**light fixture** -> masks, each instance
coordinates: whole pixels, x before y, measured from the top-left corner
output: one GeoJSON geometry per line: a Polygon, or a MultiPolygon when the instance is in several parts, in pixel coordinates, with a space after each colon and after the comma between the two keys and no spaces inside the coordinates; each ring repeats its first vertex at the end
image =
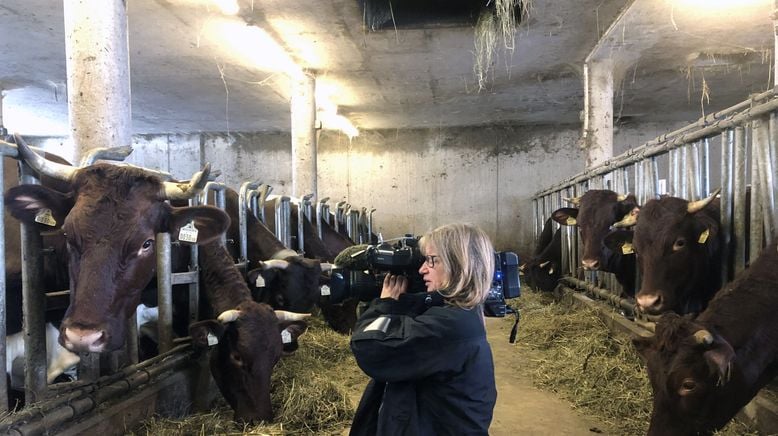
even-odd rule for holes
{"type": "Polygon", "coordinates": [[[716,12],[728,10],[735,10],[747,7],[770,4],[774,0],[671,0],[670,3],[676,7],[686,9],[694,9],[703,12],[716,12]]]}
{"type": "Polygon", "coordinates": [[[236,15],[240,10],[237,0],[213,0],[213,1],[225,15],[236,15]]]}

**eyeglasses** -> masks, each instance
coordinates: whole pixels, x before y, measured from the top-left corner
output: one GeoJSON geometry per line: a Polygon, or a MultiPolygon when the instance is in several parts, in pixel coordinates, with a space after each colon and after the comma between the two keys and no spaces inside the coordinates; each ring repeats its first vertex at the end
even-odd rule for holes
{"type": "Polygon", "coordinates": [[[426,256],[425,257],[425,264],[430,268],[434,268],[435,266],[435,259],[440,256],[434,255],[428,255],[426,256]]]}

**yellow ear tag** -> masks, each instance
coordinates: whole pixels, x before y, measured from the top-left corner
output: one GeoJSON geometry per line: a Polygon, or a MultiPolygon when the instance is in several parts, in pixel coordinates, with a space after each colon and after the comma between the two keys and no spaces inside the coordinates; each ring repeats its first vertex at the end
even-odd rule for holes
{"type": "Polygon", "coordinates": [[[191,243],[197,243],[198,231],[194,225],[192,221],[180,228],[178,237],[179,241],[191,243]]]}
{"type": "Polygon", "coordinates": [[[52,214],[50,209],[46,208],[40,210],[36,215],[34,219],[35,222],[54,227],[57,223],[52,214]]]}
{"type": "Polygon", "coordinates": [[[566,221],[566,224],[569,226],[573,226],[577,224],[577,223],[576,219],[572,217],[568,217],[566,221]]]}
{"type": "Polygon", "coordinates": [[[634,254],[634,249],[631,243],[627,242],[625,242],[622,246],[621,248],[624,255],[634,254]]]}
{"type": "Polygon", "coordinates": [[[703,232],[702,232],[698,240],[698,243],[701,244],[705,244],[708,238],[710,233],[709,229],[707,229],[703,232]]]}

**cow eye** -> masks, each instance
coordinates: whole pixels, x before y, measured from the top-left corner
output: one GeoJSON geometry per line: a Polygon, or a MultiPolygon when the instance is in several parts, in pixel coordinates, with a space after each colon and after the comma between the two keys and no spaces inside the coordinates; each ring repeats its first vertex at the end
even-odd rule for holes
{"type": "Polygon", "coordinates": [[[152,239],[148,239],[143,243],[142,247],[143,251],[147,251],[148,250],[153,246],[154,240],[152,239]]]}
{"type": "Polygon", "coordinates": [[[694,392],[697,386],[696,382],[692,379],[691,378],[687,378],[683,380],[681,384],[680,395],[686,395],[690,394],[694,392]]]}
{"type": "Polygon", "coordinates": [[[673,251],[677,251],[681,249],[686,245],[686,241],[685,238],[679,238],[674,242],[673,247],[673,251]]]}

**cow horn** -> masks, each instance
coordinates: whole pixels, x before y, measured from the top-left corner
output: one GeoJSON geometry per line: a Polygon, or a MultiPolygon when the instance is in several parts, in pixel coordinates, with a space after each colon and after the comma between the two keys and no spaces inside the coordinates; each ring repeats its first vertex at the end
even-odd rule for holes
{"type": "Polygon", "coordinates": [[[39,173],[53,178],[68,182],[72,180],[78,168],[50,161],[41,156],[30,148],[18,133],[14,133],[14,137],[20,158],[32,168],[39,173]]]}
{"type": "Polygon", "coordinates": [[[629,194],[617,194],[617,201],[620,202],[624,201],[628,198],[629,194]]]}
{"type": "Polygon", "coordinates": [[[694,333],[694,338],[696,343],[700,345],[709,345],[713,343],[714,339],[712,334],[708,330],[702,329],[694,333]]]}
{"type": "Polygon", "coordinates": [[[613,224],[612,227],[617,228],[629,228],[635,226],[637,221],[639,209],[635,208],[627,214],[619,221],[613,224]]]}
{"type": "Polygon", "coordinates": [[[698,212],[704,208],[713,201],[720,192],[722,188],[719,188],[709,196],[707,198],[695,201],[689,202],[687,206],[687,213],[692,214],[698,212]]]}
{"type": "Polygon", "coordinates": [[[221,313],[216,319],[223,324],[233,322],[238,319],[241,313],[239,310],[233,309],[231,310],[227,310],[221,313]]]}
{"type": "Polygon", "coordinates": [[[581,197],[564,197],[563,200],[572,204],[576,206],[579,206],[580,204],[581,197]]]}
{"type": "Polygon", "coordinates": [[[550,260],[548,261],[543,262],[538,265],[540,268],[544,268],[551,262],[550,260]]]}
{"type": "Polygon", "coordinates": [[[164,182],[164,198],[168,200],[181,200],[191,198],[202,190],[208,181],[210,170],[210,165],[208,162],[202,170],[194,174],[189,182],[176,183],[174,182],[164,182]]]}
{"type": "Polygon", "coordinates": [[[272,260],[263,261],[262,264],[264,270],[275,268],[284,270],[288,268],[289,262],[285,260],[277,259],[270,259],[272,260]]]}
{"type": "Polygon", "coordinates": [[[330,270],[333,268],[333,264],[329,263],[320,263],[320,265],[322,272],[332,271],[330,270]]]}
{"type": "Polygon", "coordinates": [[[526,262],[525,264],[521,264],[519,267],[519,271],[523,273],[525,272],[526,266],[526,262]]]}
{"type": "Polygon", "coordinates": [[[312,315],[309,313],[297,313],[281,310],[274,310],[275,313],[279,321],[300,321],[312,315]]]}

